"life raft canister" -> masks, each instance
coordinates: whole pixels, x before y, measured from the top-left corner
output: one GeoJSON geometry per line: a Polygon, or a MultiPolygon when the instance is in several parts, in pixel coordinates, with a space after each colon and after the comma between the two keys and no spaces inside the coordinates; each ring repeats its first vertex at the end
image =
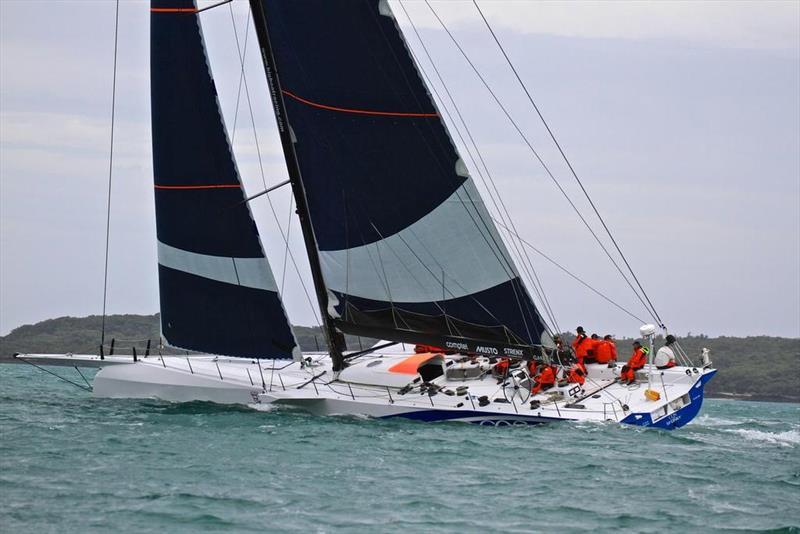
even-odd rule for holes
{"type": "Polygon", "coordinates": [[[657,391],[650,389],[646,389],[644,392],[645,398],[651,401],[656,401],[660,399],[660,395],[657,391]]]}

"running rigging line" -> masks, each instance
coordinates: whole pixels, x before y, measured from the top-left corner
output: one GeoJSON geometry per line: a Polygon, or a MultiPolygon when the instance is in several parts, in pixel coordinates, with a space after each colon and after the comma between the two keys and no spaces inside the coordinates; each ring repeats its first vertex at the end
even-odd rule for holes
{"type": "Polygon", "coordinates": [[[573,167],[571,163],[531,95],[505,50],[483,13],[476,0],[472,0],[477,10],[489,31],[531,104],[568,167],[572,175],[575,179],[586,198],[627,268],[650,307],[650,309],[662,328],[664,327],[663,323],[660,317],[643,287],[600,213],[573,167]]]}
{"type": "Polygon", "coordinates": [[[651,316],[660,323],[656,316],[630,281],[596,233],[564,189],[527,137],[491,88],[486,80],[466,53],[463,48],[432,6],[428,0],[424,0],[427,6],[456,47],[475,73],[501,110],[520,136],[529,149],[565,198],[579,218],[625,281],[651,316]]]}
{"type": "Polygon", "coordinates": [[[567,269],[529,242],[524,239],[518,234],[503,223],[493,218],[496,223],[508,232],[514,234],[520,242],[538,254],[563,272],[568,275],[605,300],[634,319],[642,323],[646,322],[592,286],[567,269]]]}
{"type": "Polygon", "coordinates": [[[108,263],[109,258],[110,226],[112,183],[113,158],[114,136],[115,112],[116,77],[117,71],[118,30],[119,26],[119,0],[117,0],[115,6],[115,19],[114,42],[112,86],[110,137],[109,160],[107,197],[105,250],[104,267],[103,302],[101,328],[101,339],[100,350],[102,354],[104,344],[107,301],[108,263]]]}

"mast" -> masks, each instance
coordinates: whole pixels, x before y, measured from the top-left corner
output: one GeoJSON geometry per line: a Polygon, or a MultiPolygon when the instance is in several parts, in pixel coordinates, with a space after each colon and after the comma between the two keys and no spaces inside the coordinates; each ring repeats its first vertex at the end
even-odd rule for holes
{"type": "Polygon", "coordinates": [[[284,154],[290,181],[294,196],[305,245],[309,260],[312,276],[323,323],[323,328],[327,342],[334,373],[344,368],[344,360],[342,352],[345,348],[344,336],[337,331],[328,312],[328,295],[322,272],[316,239],[309,216],[308,203],[292,138],[291,128],[288,123],[279,76],[276,67],[268,32],[264,7],[260,0],[250,0],[250,4],[262,59],[284,154]]]}

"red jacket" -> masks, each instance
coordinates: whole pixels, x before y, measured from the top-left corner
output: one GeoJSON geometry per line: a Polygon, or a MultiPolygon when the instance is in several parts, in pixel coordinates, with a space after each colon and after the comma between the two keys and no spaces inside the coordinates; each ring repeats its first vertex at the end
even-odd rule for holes
{"type": "Polygon", "coordinates": [[[585,384],[585,374],[583,370],[577,366],[573,366],[575,367],[570,368],[568,375],[568,383],[577,383],[581,385],[585,384]]]}
{"type": "Polygon", "coordinates": [[[642,348],[636,348],[629,360],[627,364],[630,369],[635,370],[643,368],[646,363],[647,359],[646,353],[644,352],[642,348]]]}
{"type": "Polygon", "coordinates": [[[542,370],[535,378],[536,382],[543,385],[551,385],[555,384],[556,380],[555,374],[551,366],[545,366],[542,370]]]}
{"type": "Polygon", "coordinates": [[[597,349],[602,342],[602,340],[589,338],[583,344],[587,345],[586,353],[587,352],[586,356],[592,359],[596,359],[597,355],[597,349]]]}
{"type": "Polygon", "coordinates": [[[595,355],[597,363],[608,363],[617,359],[616,345],[613,341],[607,340],[601,340],[595,349],[595,355]]]}
{"type": "Polygon", "coordinates": [[[546,365],[542,370],[534,379],[535,383],[531,391],[533,395],[537,393],[545,386],[551,386],[555,384],[556,380],[555,372],[552,367],[546,365]]]}
{"type": "Polygon", "coordinates": [[[510,360],[507,358],[502,358],[495,364],[494,371],[496,375],[504,376],[507,374],[510,364],[510,360]]]}
{"type": "Polygon", "coordinates": [[[576,356],[579,360],[583,360],[585,358],[590,347],[590,343],[591,339],[584,335],[580,335],[573,341],[572,346],[575,352],[576,356]]]}

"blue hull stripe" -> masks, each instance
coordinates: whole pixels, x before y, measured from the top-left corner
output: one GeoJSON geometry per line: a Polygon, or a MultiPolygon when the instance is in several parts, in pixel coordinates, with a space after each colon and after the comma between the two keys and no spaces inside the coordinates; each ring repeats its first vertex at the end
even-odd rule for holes
{"type": "Polygon", "coordinates": [[[469,422],[480,424],[485,421],[495,423],[502,421],[507,421],[513,423],[516,421],[528,424],[538,424],[547,422],[562,421],[567,419],[554,418],[543,416],[531,416],[520,414],[500,414],[487,412],[473,411],[464,411],[442,410],[430,409],[432,410],[425,410],[411,411],[406,413],[386,416],[382,419],[401,418],[427,422],[448,421],[466,419],[479,418],[479,420],[469,422]]]}

